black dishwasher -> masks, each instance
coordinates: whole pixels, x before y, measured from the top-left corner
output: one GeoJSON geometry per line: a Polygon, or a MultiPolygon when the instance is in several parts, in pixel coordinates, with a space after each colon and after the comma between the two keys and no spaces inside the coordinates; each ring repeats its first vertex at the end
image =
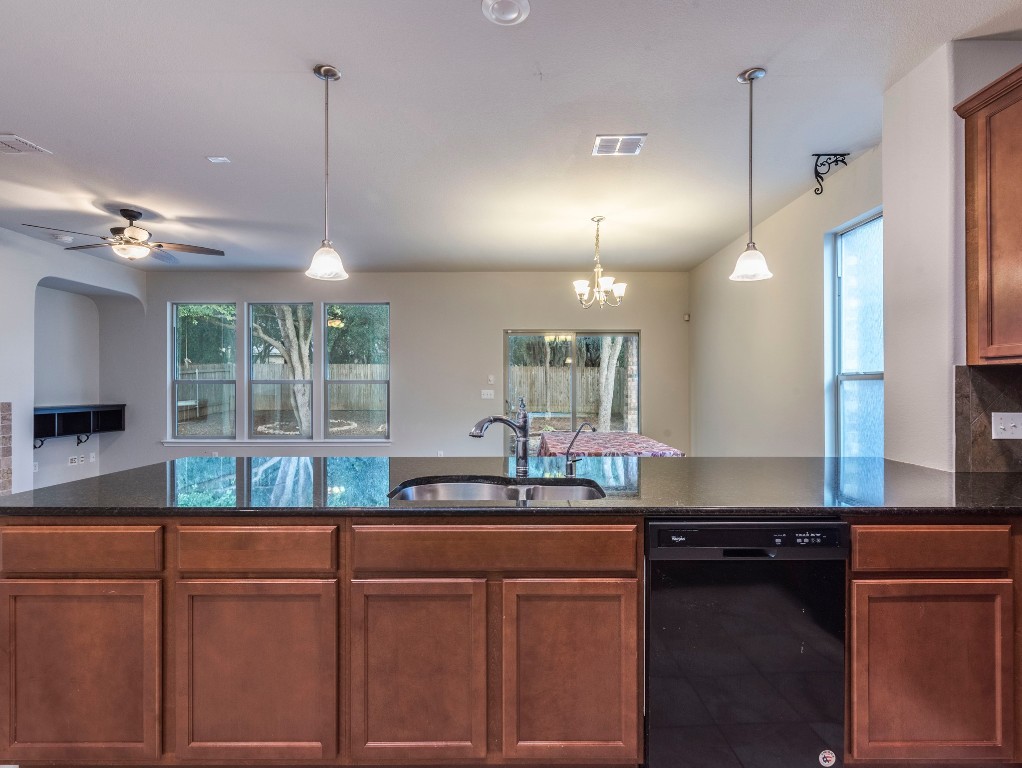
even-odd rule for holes
{"type": "Polygon", "coordinates": [[[661,521],[647,523],[647,682],[646,755],[648,768],[809,768],[844,764],[844,686],[845,586],[848,526],[838,521],[661,521]]]}

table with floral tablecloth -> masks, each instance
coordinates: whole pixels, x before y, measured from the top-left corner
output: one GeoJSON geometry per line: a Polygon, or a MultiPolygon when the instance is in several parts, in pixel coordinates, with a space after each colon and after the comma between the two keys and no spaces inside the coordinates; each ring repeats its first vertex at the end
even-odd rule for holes
{"type": "MultiPolygon", "coordinates": [[[[582,432],[577,438],[572,449],[572,456],[639,456],[684,457],[684,453],[670,446],[637,433],[615,432],[582,432]]],[[[541,433],[541,438],[538,456],[564,456],[575,433],[568,431],[550,431],[541,433]]]]}

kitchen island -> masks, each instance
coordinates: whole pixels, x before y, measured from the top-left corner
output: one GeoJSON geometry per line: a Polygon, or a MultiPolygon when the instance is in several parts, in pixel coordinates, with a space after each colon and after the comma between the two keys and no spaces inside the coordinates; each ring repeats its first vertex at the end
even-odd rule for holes
{"type": "MultiPolygon", "coordinates": [[[[0,720],[0,759],[20,763],[171,765],[175,764],[636,765],[643,761],[644,675],[644,522],[645,518],[842,519],[851,523],[846,754],[849,764],[936,760],[1009,764],[1016,760],[1015,611],[1022,483],[1015,475],[955,475],[893,462],[819,459],[582,459],[577,473],[604,484],[608,498],[594,501],[397,502],[387,490],[415,476],[508,475],[506,458],[195,457],[106,475],[0,499],[0,651],[0,697],[9,710],[0,720]]],[[[530,459],[531,476],[559,476],[563,459],[530,459]]]]}

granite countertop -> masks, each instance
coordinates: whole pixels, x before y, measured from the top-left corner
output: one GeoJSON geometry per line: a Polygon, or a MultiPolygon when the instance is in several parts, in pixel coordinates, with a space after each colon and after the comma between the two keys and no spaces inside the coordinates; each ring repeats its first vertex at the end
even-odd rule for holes
{"type": "MultiPolygon", "coordinates": [[[[147,516],[325,516],[348,514],[363,516],[471,515],[597,515],[700,516],[728,514],[769,517],[802,517],[884,513],[928,514],[966,511],[988,515],[1022,514],[1022,473],[950,473],[880,459],[766,458],[675,458],[596,457],[579,460],[578,476],[596,480],[608,491],[606,500],[506,502],[390,501],[387,491],[407,479],[430,475],[508,475],[513,458],[288,457],[191,457],[57,485],[0,498],[0,515],[147,516]]],[[[531,458],[531,477],[562,477],[562,458],[531,458]]]]}

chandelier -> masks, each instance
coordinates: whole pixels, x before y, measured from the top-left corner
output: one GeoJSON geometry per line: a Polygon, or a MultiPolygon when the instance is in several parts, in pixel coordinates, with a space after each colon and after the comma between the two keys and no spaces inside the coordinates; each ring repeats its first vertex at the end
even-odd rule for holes
{"type": "Polygon", "coordinates": [[[596,225],[594,263],[595,261],[593,284],[591,288],[588,280],[577,280],[573,282],[575,292],[581,305],[587,309],[596,304],[601,308],[605,305],[615,307],[621,304],[627,285],[626,283],[616,283],[614,277],[603,275],[599,249],[600,237],[599,231],[600,223],[604,220],[604,216],[596,216],[591,219],[596,225]]]}

